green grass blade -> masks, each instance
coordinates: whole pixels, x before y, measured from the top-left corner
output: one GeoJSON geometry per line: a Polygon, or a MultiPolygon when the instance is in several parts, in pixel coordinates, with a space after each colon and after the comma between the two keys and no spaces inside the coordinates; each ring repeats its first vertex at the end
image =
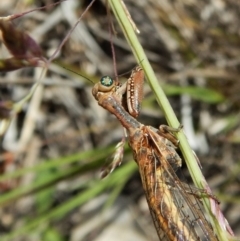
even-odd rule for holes
{"type": "MultiPolygon", "coordinates": [[[[135,33],[126,10],[123,5],[123,1],[113,0],[109,0],[109,5],[110,5],[119,24],[130,46],[135,57],[137,62],[141,65],[144,70],[145,74],[150,86],[155,94],[157,100],[167,120],[168,124],[172,127],[177,128],[180,124],[167,98],[159,84],[157,79],[152,68],[144,51],[135,33]]],[[[199,188],[204,189],[207,183],[202,173],[194,155],[184,134],[181,130],[180,132],[176,134],[180,142],[180,148],[182,152],[191,176],[195,184],[199,188]]],[[[215,217],[212,215],[209,198],[205,197],[207,198],[202,198],[203,203],[206,210],[216,233],[220,240],[227,240],[226,232],[223,231],[215,217]]]]}
{"type": "Polygon", "coordinates": [[[35,229],[43,224],[52,220],[56,219],[60,217],[83,204],[89,200],[90,200],[99,194],[107,188],[112,188],[122,182],[122,178],[128,178],[135,172],[136,168],[136,164],[133,162],[129,162],[123,166],[112,173],[109,177],[105,179],[100,182],[99,180],[95,180],[88,184],[90,186],[86,190],[76,197],[71,199],[47,213],[39,217],[35,218],[27,223],[22,227],[7,235],[3,235],[1,238],[1,241],[9,241],[15,237],[20,237],[27,234],[31,233],[35,229]]]}

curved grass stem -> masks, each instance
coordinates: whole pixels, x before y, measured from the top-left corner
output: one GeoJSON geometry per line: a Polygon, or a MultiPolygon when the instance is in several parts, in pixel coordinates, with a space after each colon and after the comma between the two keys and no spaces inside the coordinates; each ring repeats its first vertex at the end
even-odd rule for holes
{"type": "MultiPolygon", "coordinates": [[[[145,74],[149,84],[155,95],[156,99],[162,110],[168,123],[170,127],[178,128],[180,124],[172,108],[155,75],[153,70],[143,49],[137,37],[135,32],[137,30],[134,26],[130,16],[127,9],[122,0],[109,0],[109,4],[129,44],[135,57],[137,62],[141,65],[144,70],[145,74]]],[[[202,173],[195,157],[183,132],[179,131],[176,135],[180,142],[180,148],[182,152],[191,176],[194,182],[197,187],[205,190],[208,188],[207,183],[202,173]]],[[[204,206],[214,228],[214,230],[220,241],[227,240],[227,233],[221,228],[217,219],[213,213],[210,202],[209,197],[202,198],[204,206]]]]}

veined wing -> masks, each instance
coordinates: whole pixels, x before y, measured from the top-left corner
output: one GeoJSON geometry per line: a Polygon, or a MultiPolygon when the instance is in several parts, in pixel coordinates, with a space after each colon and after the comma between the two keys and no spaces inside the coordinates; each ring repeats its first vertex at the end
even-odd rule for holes
{"type": "Polygon", "coordinates": [[[160,240],[165,241],[194,241],[198,240],[198,237],[194,230],[190,228],[189,222],[186,221],[187,217],[182,215],[180,208],[173,199],[177,195],[173,196],[171,187],[166,172],[161,164],[160,160],[159,158],[163,159],[163,157],[159,155],[158,150],[155,148],[154,143],[150,143],[149,135],[145,131],[144,125],[141,129],[137,130],[130,139],[130,143],[135,153],[134,157],[138,164],[141,177],[147,200],[152,217],[160,240]]]}
{"type": "Polygon", "coordinates": [[[157,206],[163,216],[168,216],[170,229],[172,229],[175,237],[176,238],[171,240],[193,240],[216,241],[218,240],[213,231],[210,225],[206,219],[200,207],[202,205],[199,200],[185,190],[185,187],[178,178],[174,170],[179,166],[179,157],[174,148],[167,144],[169,141],[159,135],[148,127],[144,127],[145,136],[148,137],[148,145],[150,148],[155,164],[150,165],[150,171],[155,172],[155,177],[150,177],[154,182],[150,181],[150,184],[155,193],[157,206]],[[168,213],[164,211],[167,205],[170,212],[168,213]],[[162,194],[161,198],[157,190],[161,190],[160,193],[162,194]],[[156,199],[160,198],[160,200],[156,199]]]}

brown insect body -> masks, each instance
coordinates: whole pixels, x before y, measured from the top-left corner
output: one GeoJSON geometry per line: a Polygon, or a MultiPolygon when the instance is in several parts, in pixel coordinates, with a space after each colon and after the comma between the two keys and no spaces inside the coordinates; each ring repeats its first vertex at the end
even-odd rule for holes
{"type": "Polygon", "coordinates": [[[122,89],[111,88],[109,92],[101,92],[98,83],[93,88],[93,94],[100,105],[111,113],[115,115],[128,132],[129,139],[129,143],[133,151],[135,160],[138,164],[144,190],[151,214],[160,240],[167,241],[194,241],[198,240],[209,241],[216,241],[218,240],[213,231],[210,224],[208,223],[199,207],[196,205],[201,205],[200,202],[185,190],[185,185],[180,181],[175,173],[176,169],[181,166],[181,159],[175,151],[177,141],[173,135],[167,135],[166,132],[158,131],[151,127],[146,126],[140,123],[127,112],[121,104],[122,96],[122,89]]]}
{"type": "Polygon", "coordinates": [[[190,200],[194,197],[190,198],[191,194],[187,193],[181,182],[175,174],[175,170],[181,166],[181,159],[173,148],[168,139],[159,135],[152,127],[142,126],[133,133],[129,131],[129,143],[134,153],[134,158],[138,165],[141,178],[146,197],[153,220],[160,240],[177,241],[214,240],[218,240],[212,230],[201,211],[197,209],[196,205],[190,200]]]}

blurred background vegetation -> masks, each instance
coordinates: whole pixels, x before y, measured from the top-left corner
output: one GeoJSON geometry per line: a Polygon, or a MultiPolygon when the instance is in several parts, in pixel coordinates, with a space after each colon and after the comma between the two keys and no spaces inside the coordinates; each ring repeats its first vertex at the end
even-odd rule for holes
{"type": "MultiPolygon", "coordinates": [[[[49,66],[49,70],[30,100],[22,106],[21,111],[16,115],[9,104],[23,99],[30,91],[33,84],[38,81],[40,72],[38,68],[25,68],[10,72],[1,71],[0,82],[1,119],[11,119],[11,125],[1,139],[0,180],[0,240],[42,240],[47,241],[76,240],[123,240],[157,240],[143,192],[136,164],[132,160],[132,155],[127,145],[124,154],[124,163],[106,178],[100,179],[101,168],[110,160],[115,146],[123,135],[123,130],[116,119],[98,106],[91,94],[93,84],[85,79],[59,66],[64,66],[96,82],[104,75],[114,76],[114,67],[110,42],[113,41],[118,74],[129,72],[137,64],[115,20],[111,17],[116,32],[114,36],[110,36],[109,29],[110,20],[107,15],[105,2],[97,0],[86,14],[74,32],[58,54],[57,61],[49,66]]],[[[240,165],[239,138],[240,128],[239,122],[240,112],[240,20],[239,16],[240,5],[239,1],[225,0],[208,1],[200,0],[180,1],[124,0],[140,32],[139,39],[181,123],[192,147],[199,157],[206,179],[221,203],[222,209],[236,235],[240,235],[240,217],[239,213],[240,195],[240,165]]],[[[27,32],[40,46],[46,59],[50,57],[90,2],[86,0],[69,0],[56,6],[31,13],[13,21],[18,30],[27,32]]],[[[149,87],[145,84],[145,97],[139,119],[142,123],[156,127],[166,122],[149,87]]],[[[4,16],[23,12],[55,2],[53,1],[9,0],[0,2],[0,15],[4,16]]],[[[1,43],[1,59],[8,58],[9,54],[1,43]]],[[[189,179],[185,165],[182,170],[187,180],[189,179]]]]}

